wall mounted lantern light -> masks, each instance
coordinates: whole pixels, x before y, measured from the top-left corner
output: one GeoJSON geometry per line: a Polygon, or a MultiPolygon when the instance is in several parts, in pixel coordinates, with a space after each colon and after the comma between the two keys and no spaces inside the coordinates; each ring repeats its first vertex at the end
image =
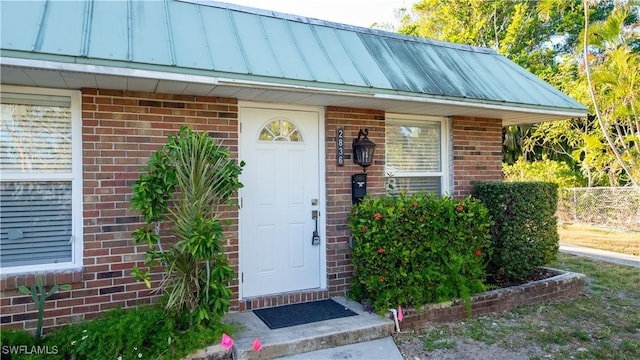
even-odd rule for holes
{"type": "Polygon", "coordinates": [[[355,163],[363,167],[363,171],[366,172],[366,168],[372,164],[373,160],[374,153],[376,145],[372,141],[368,139],[368,129],[361,130],[360,128],[357,139],[354,139],[352,143],[353,153],[353,159],[355,163]]]}
{"type": "Polygon", "coordinates": [[[354,164],[355,163],[363,167],[363,173],[355,174],[351,176],[352,184],[352,203],[355,204],[360,203],[367,193],[366,187],[367,179],[366,168],[372,164],[376,144],[368,139],[368,129],[361,130],[360,128],[357,139],[354,139],[352,143],[353,155],[354,164]]]}

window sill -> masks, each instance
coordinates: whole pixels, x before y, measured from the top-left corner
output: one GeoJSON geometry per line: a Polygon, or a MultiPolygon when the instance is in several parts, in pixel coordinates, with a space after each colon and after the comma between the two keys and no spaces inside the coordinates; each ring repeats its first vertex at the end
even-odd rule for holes
{"type": "Polygon", "coordinates": [[[34,283],[38,277],[42,277],[44,281],[44,285],[47,287],[55,285],[69,284],[73,284],[82,282],[83,274],[83,268],[76,268],[78,269],[60,270],[38,271],[24,273],[2,274],[1,279],[1,291],[15,290],[22,285],[29,287],[34,283]]]}

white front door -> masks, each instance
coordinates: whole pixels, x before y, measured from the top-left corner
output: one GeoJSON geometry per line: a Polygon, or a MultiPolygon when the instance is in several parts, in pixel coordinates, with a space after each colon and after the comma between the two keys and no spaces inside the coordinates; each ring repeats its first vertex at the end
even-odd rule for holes
{"type": "Polygon", "coordinates": [[[251,108],[240,108],[241,133],[240,138],[240,158],[246,162],[241,177],[244,187],[241,191],[240,234],[241,285],[243,298],[320,287],[320,245],[311,243],[317,223],[312,217],[312,211],[319,211],[319,123],[320,112],[309,111],[251,108]]]}

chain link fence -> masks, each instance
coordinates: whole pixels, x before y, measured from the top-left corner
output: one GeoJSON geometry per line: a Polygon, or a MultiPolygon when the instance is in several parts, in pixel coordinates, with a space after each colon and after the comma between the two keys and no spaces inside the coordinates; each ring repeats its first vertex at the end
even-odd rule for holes
{"type": "Polygon", "coordinates": [[[640,188],[624,187],[595,187],[590,188],[565,188],[560,190],[557,215],[559,223],[575,223],[628,229],[633,230],[640,230],[640,188]]]}

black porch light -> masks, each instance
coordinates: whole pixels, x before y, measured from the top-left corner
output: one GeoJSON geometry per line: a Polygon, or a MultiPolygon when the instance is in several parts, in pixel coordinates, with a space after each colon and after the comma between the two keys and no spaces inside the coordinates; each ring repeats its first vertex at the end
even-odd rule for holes
{"type": "Polygon", "coordinates": [[[366,172],[366,168],[372,164],[373,160],[374,153],[376,145],[372,141],[368,139],[368,129],[361,130],[360,128],[357,139],[354,139],[352,143],[353,155],[354,164],[355,163],[363,167],[363,171],[366,172]]]}

